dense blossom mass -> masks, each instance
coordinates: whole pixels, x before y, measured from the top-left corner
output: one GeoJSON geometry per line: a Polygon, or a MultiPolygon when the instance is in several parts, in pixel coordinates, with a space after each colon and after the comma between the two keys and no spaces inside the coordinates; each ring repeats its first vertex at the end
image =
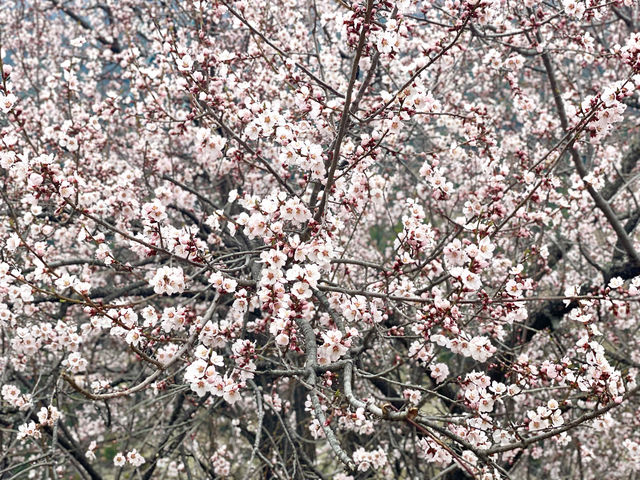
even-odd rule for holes
{"type": "Polygon", "coordinates": [[[0,13],[0,478],[69,479],[483,479],[628,479],[640,476],[640,165],[640,4],[630,0],[3,0],[0,13]]]}

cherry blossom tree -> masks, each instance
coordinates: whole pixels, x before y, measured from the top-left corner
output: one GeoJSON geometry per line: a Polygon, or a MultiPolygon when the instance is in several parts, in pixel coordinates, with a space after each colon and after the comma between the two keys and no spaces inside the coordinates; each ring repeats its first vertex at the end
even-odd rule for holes
{"type": "Polygon", "coordinates": [[[179,0],[4,0],[0,5],[0,479],[412,479],[637,478],[640,474],[640,335],[640,114],[640,4],[629,0],[179,0]]]}

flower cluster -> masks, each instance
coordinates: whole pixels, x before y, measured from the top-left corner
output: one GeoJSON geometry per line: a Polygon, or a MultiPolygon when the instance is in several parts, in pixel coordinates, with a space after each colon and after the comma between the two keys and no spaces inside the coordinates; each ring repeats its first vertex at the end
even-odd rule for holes
{"type": "Polygon", "coordinates": [[[353,459],[356,464],[359,471],[365,472],[371,469],[374,470],[379,470],[385,466],[388,462],[387,455],[383,449],[379,448],[372,451],[368,451],[364,448],[360,446],[353,454],[353,459]]]}
{"type": "Polygon", "coordinates": [[[158,294],[165,294],[170,295],[183,292],[185,288],[185,279],[183,270],[179,267],[172,267],[164,266],[157,270],[149,282],[154,289],[154,292],[158,294]]]}
{"type": "Polygon", "coordinates": [[[449,450],[444,445],[444,441],[437,442],[429,438],[423,437],[418,442],[419,451],[418,455],[429,463],[434,463],[440,466],[445,467],[449,465],[452,461],[452,456],[449,450]]]}
{"type": "Polygon", "coordinates": [[[24,410],[28,408],[32,405],[32,398],[31,394],[22,394],[18,387],[14,385],[10,384],[4,384],[1,390],[2,400],[11,406],[19,409],[24,410]]]}
{"type": "Polygon", "coordinates": [[[146,461],[143,456],[139,454],[135,448],[130,451],[126,453],[126,457],[122,452],[119,452],[114,456],[113,461],[114,465],[118,467],[123,467],[127,462],[135,468],[139,467],[145,463],[146,461]]]}

